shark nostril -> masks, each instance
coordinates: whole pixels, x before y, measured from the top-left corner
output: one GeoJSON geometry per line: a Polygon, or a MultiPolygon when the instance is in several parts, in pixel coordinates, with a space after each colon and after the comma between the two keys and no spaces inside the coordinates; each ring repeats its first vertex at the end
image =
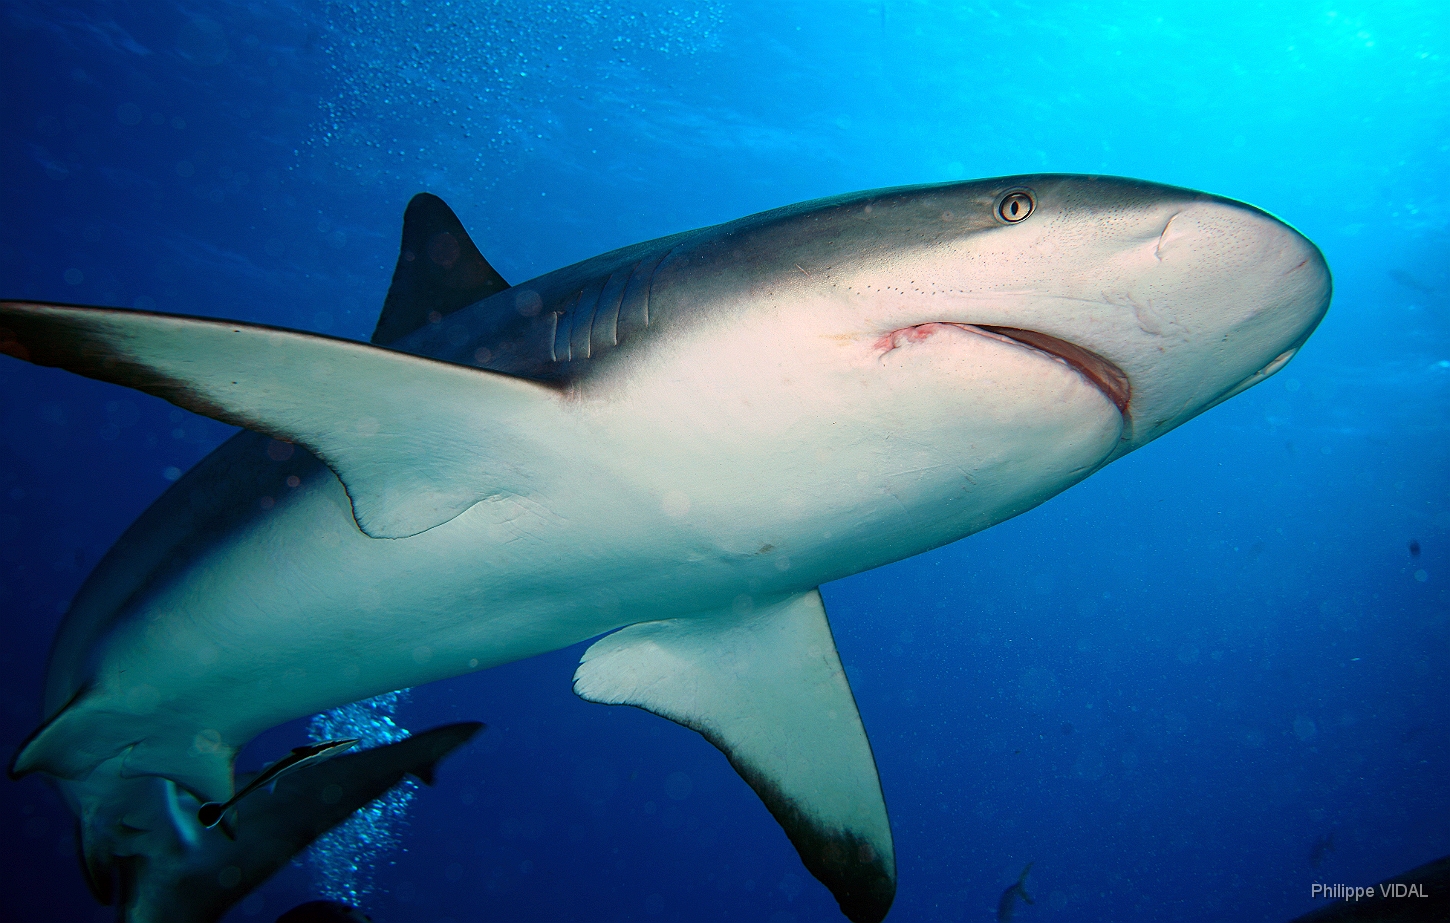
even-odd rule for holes
{"type": "Polygon", "coordinates": [[[1158,237],[1155,247],[1154,255],[1160,262],[1164,257],[1165,249],[1182,235],[1178,233],[1170,233],[1175,220],[1183,212],[1179,211],[1169,217],[1158,237]]]}

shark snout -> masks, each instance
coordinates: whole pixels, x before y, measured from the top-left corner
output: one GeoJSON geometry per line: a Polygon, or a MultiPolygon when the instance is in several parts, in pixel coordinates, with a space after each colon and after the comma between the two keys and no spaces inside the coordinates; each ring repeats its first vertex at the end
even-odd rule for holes
{"type": "MultiPolygon", "coordinates": [[[[1123,368],[1133,393],[1132,418],[1123,451],[1144,444],[1198,414],[1272,376],[1292,360],[1326,313],[1332,286],[1328,268],[1320,249],[1294,228],[1263,210],[1234,201],[1206,195],[1193,199],[1159,201],[1139,214],[1138,232],[1124,250],[1125,293],[1105,299],[1116,308],[1117,340],[1105,343],[1100,352],[1123,368]]],[[[1086,338],[1096,336],[1088,326],[1086,338]]]]}
{"type": "Polygon", "coordinates": [[[1261,209],[1232,200],[1205,195],[1193,201],[1162,203],[1139,218],[1157,233],[1140,245],[1150,249],[1152,262],[1139,257],[1144,270],[1132,287],[1140,297],[1152,297],[1186,326],[1207,330],[1217,326],[1235,327],[1250,319],[1269,313],[1297,326],[1291,343],[1300,343],[1322,316],[1329,300],[1330,274],[1321,251],[1295,228],[1261,209]]]}
{"type": "Polygon", "coordinates": [[[1255,235],[1260,256],[1250,275],[1256,290],[1248,304],[1255,309],[1254,316],[1267,315],[1273,320],[1266,332],[1267,337],[1278,337],[1279,341],[1268,345],[1277,347],[1274,358],[1255,374],[1268,375],[1282,367],[1304,343],[1327,311],[1332,292],[1332,276],[1320,249],[1292,226],[1265,212],[1246,206],[1239,206],[1242,219],[1255,235]]]}
{"type": "Polygon", "coordinates": [[[1329,271],[1322,253],[1316,245],[1291,225],[1267,213],[1258,212],[1259,219],[1266,227],[1263,233],[1277,236],[1281,256],[1279,262],[1284,275],[1299,273],[1320,281],[1326,288],[1329,283],[1329,271]]]}
{"type": "Polygon", "coordinates": [[[1258,213],[1257,220],[1266,239],[1265,250],[1270,253],[1261,270],[1265,294],[1257,305],[1258,309],[1244,326],[1263,324],[1268,351],[1279,350],[1272,358],[1216,398],[1209,406],[1213,406],[1238,394],[1276,374],[1294,358],[1325,315],[1332,295],[1332,277],[1321,250],[1292,227],[1265,213],[1258,213]]]}

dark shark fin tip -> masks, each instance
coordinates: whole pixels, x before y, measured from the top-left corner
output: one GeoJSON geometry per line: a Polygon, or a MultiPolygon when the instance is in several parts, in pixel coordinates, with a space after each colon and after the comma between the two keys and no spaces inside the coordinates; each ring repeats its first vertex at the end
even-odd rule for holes
{"type": "Polygon", "coordinates": [[[846,917],[856,923],[879,923],[889,911],[896,891],[895,860],[889,822],[872,752],[836,649],[820,594],[813,590],[757,608],[749,617],[724,612],[718,620],[672,619],[636,624],[604,637],[588,649],[575,675],[575,692],[589,701],[638,706],[697,731],[722,752],[783,828],[808,871],[830,890],[846,917]]]}
{"type": "Polygon", "coordinates": [[[412,198],[405,212],[400,254],[389,290],[371,342],[378,345],[388,345],[426,325],[434,312],[440,318],[509,287],[508,283],[492,268],[476,247],[455,214],[443,200],[429,193],[419,193],[412,198]]]}
{"type": "Polygon", "coordinates": [[[480,722],[462,722],[436,729],[439,735],[438,741],[433,745],[433,758],[424,763],[410,768],[406,772],[430,787],[435,784],[437,763],[455,748],[470,739],[488,726],[480,722]]]}

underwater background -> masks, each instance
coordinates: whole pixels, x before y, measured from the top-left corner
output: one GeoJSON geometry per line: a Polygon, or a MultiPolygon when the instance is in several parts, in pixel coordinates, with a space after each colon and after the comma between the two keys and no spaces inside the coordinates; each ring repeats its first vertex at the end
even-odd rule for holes
{"type": "MultiPolygon", "coordinates": [[[[683,2],[2,0],[0,21],[0,297],[112,305],[246,320],[364,339],[371,333],[396,259],[403,206],[423,189],[445,197],[503,278],[515,282],[619,246],[811,198],[874,187],[1043,171],[1124,174],[1243,199],[1290,221],[1325,251],[1336,297],[1321,327],[1287,369],[1021,517],[932,553],[824,587],[835,635],[877,758],[895,835],[900,887],[890,921],[991,921],[1001,892],[1034,862],[1016,921],[1280,921],[1313,908],[1312,882],[1367,885],[1450,852],[1450,93],[1450,3],[1317,0],[1273,3],[683,2]]],[[[377,923],[495,920],[743,920],[785,923],[844,919],[754,794],[701,736],[638,710],[585,704],[570,689],[581,646],[362,706],[352,718],[386,734],[476,718],[490,729],[443,764],[436,787],[401,790],[388,811],[287,868],[226,918],[268,921],[303,899],[349,889],[377,923]]],[[[45,655],[71,595],[115,538],[163,489],[232,431],[143,394],[0,359],[0,747],[8,758],[38,722],[45,655]]],[[[0,782],[0,921],[110,920],[81,883],[68,811],[39,778],[0,782]]],[[[309,737],[307,718],[262,735],[238,762],[253,770],[309,737]]]]}

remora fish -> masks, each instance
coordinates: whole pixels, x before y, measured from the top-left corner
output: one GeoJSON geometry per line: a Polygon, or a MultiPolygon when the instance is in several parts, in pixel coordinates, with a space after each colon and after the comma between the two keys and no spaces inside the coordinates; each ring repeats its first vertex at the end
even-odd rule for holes
{"type": "Polygon", "coordinates": [[[359,742],[357,738],[343,738],[293,748],[291,753],[268,766],[246,785],[224,803],[210,802],[201,805],[197,813],[197,820],[204,828],[211,828],[222,822],[227,812],[246,796],[259,789],[273,784],[282,776],[333,757],[349,749],[359,742]]]}
{"type": "Polygon", "coordinates": [[[207,802],[231,797],[233,754],[260,730],[346,702],[531,656],[608,633],[585,653],[574,682],[586,700],[638,706],[697,730],[727,755],[852,921],[882,920],[897,887],[891,834],[873,757],[827,623],[818,585],[932,549],[1031,509],[1106,464],[1282,369],[1326,313],[1332,284],[1321,253],[1295,230],[1253,207],[1201,193],[1124,179],[1041,175],[857,193],[811,202],[620,249],[509,288],[440,200],[423,194],[408,206],[398,267],[371,345],[242,323],[123,310],[15,302],[0,304],[0,352],[136,388],[246,429],[196,466],[146,511],[91,574],[61,627],[48,670],[44,722],[15,758],[11,771],[80,780],[108,762],[126,776],[160,776],[207,802]]]}

